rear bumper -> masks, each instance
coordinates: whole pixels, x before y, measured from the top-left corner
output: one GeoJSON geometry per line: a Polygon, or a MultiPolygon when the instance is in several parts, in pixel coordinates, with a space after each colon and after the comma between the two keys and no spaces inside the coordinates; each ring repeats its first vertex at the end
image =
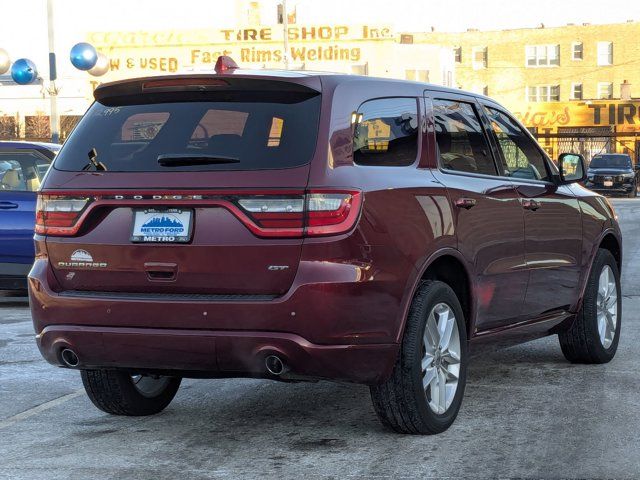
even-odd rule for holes
{"type": "Polygon", "coordinates": [[[390,375],[397,355],[403,292],[393,293],[400,283],[395,280],[374,279],[361,273],[357,266],[330,262],[301,262],[294,284],[287,295],[274,299],[218,299],[205,296],[105,294],[54,292],[50,287],[55,281],[46,259],[37,259],[29,275],[29,291],[32,316],[40,350],[45,359],[56,365],[62,365],[60,354],[64,348],[70,348],[79,356],[81,368],[116,368],[158,371],[177,371],[176,375],[207,377],[249,376],[273,378],[266,372],[264,358],[272,353],[280,356],[287,365],[292,376],[340,380],[369,384],[379,383],[390,375]]]}
{"type": "Polygon", "coordinates": [[[80,360],[79,368],[111,368],[168,373],[173,373],[178,376],[215,377],[243,376],[270,378],[278,378],[269,374],[265,367],[265,358],[270,355],[278,355],[290,371],[281,378],[322,378],[372,384],[380,382],[390,374],[389,359],[394,358],[397,352],[397,345],[315,345],[294,334],[270,332],[179,330],[94,327],[59,325],[45,328],[37,337],[38,346],[44,358],[54,365],[62,365],[61,352],[66,348],[73,350],[80,360]]]}

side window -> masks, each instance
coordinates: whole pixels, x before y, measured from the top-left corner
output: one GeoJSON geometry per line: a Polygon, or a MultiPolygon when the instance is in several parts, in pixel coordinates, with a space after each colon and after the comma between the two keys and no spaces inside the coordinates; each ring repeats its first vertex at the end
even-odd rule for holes
{"type": "Polygon", "coordinates": [[[408,166],[413,164],[417,158],[418,146],[418,115],[417,98],[386,98],[368,101],[362,104],[355,117],[357,120],[354,131],[353,149],[354,153],[354,163],[361,165],[386,166],[408,166]]]}
{"type": "Polygon", "coordinates": [[[491,107],[487,107],[487,112],[500,149],[502,153],[504,170],[506,175],[515,178],[538,180],[548,180],[548,174],[544,157],[533,141],[519,126],[516,121],[506,114],[491,107]]]}
{"type": "Polygon", "coordinates": [[[37,191],[40,186],[42,176],[39,166],[46,162],[35,154],[23,153],[2,153],[0,156],[0,190],[21,191],[37,191]]]}
{"type": "Polygon", "coordinates": [[[490,175],[497,175],[497,171],[480,121],[474,106],[468,103],[463,102],[435,99],[433,103],[433,107],[436,137],[440,160],[443,168],[450,170],[490,175]]]}

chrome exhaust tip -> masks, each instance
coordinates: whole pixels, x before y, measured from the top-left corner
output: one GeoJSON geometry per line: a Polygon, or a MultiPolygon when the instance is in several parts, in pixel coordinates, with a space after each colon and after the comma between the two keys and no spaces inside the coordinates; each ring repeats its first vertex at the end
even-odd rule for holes
{"type": "Polygon", "coordinates": [[[265,364],[267,371],[271,374],[276,376],[280,376],[288,370],[285,364],[281,358],[276,355],[268,355],[265,360],[265,364]]]}
{"type": "Polygon", "coordinates": [[[80,362],[78,357],[75,352],[67,348],[62,350],[61,355],[61,360],[67,367],[74,368],[78,366],[80,362]]]}

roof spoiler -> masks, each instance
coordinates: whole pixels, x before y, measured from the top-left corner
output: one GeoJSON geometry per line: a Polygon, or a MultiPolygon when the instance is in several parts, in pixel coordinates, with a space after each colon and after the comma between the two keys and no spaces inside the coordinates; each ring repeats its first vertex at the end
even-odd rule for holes
{"type": "Polygon", "coordinates": [[[161,93],[192,92],[212,92],[219,91],[230,92],[247,91],[300,93],[310,95],[318,94],[322,88],[319,80],[309,77],[289,77],[282,75],[259,71],[243,72],[232,58],[225,56],[219,56],[215,65],[215,73],[191,73],[185,74],[136,78],[101,84],[94,91],[94,99],[100,102],[111,99],[161,93]]]}

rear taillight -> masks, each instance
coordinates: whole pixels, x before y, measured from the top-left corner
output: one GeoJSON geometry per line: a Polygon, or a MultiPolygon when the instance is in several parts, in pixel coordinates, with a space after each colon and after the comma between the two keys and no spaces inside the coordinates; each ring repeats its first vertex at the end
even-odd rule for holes
{"type": "Polygon", "coordinates": [[[37,199],[36,210],[36,219],[35,232],[39,234],[56,235],[60,236],[73,235],[77,233],[80,224],[79,219],[89,203],[89,197],[77,197],[39,194],[37,199]]]}
{"type": "Polygon", "coordinates": [[[361,193],[356,191],[312,191],[304,195],[276,197],[269,195],[239,197],[237,203],[255,224],[259,228],[251,230],[260,236],[279,237],[292,237],[334,235],[348,232],[355,224],[359,213],[361,201],[361,193]]]}
{"type": "Polygon", "coordinates": [[[38,194],[35,233],[56,236],[72,236],[77,234],[81,225],[91,210],[100,206],[109,207],[128,206],[149,206],[154,208],[208,206],[218,206],[228,209],[252,232],[258,237],[283,238],[298,238],[306,236],[321,236],[342,234],[351,230],[357,222],[362,201],[362,194],[358,191],[328,190],[312,190],[305,193],[289,192],[262,194],[245,193],[179,194],[117,195],[105,192],[95,196],[86,191],[87,196],[76,194],[64,195],[38,194]]]}

